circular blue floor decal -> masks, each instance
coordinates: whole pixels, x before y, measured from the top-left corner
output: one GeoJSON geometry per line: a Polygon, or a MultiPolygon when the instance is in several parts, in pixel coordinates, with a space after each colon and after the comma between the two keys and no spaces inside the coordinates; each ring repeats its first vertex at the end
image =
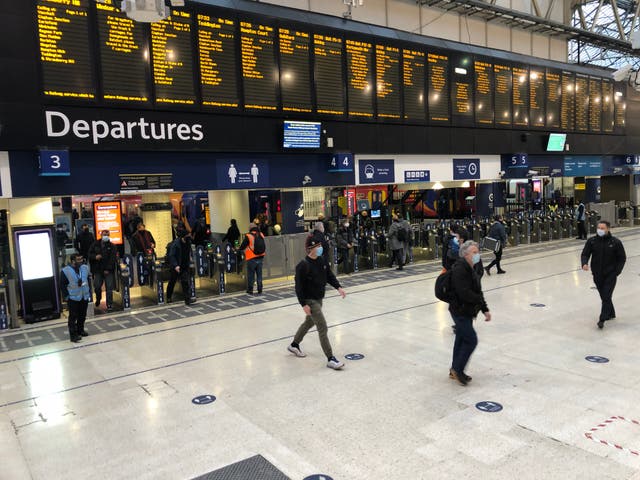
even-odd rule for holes
{"type": "Polygon", "coordinates": [[[545,304],[537,303],[531,303],[530,306],[535,307],[545,307],[545,304]]]}
{"type": "Polygon", "coordinates": [[[481,401],[483,402],[479,402],[475,405],[477,409],[481,410],[481,411],[493,413],[501,411],[503,407],[500,403],[489,401],[481,401]]]}
{"type": "Polygon", "coordinates": [[[315,475],[308,476],[303,479],[304,480],[334,480],[330,476],[322,474],[313,474],[315,475]]]}
{"type": "Polygon", "coordinates": [[[609,361],[609,359],[605,357],[599,356],[588,356],[584,358],[586,359],[586,360],[593,363],[608,363],[609,361]]]}
{"type": "Polygon", "coordinates": [[[345,358],[349,360],[360,360],[364,358],[364,355],[362,354],[356,353],[353,353],[345,355],[345,358]]]}
{"type": "Polygon", "coordinates": [[[211,403],[213,403],[216,399],[217,398],[213,395],[202,395],[195,397],[192,399],[192,403],[198,405],[205,405],[211,403]]]}

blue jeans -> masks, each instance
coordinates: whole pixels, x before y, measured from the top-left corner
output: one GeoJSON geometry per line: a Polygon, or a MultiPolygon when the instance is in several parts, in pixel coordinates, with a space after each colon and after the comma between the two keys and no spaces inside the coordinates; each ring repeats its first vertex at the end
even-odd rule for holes
{"type": "Polygon", "coordinates": [[[478,343],[477,335],[473,327],[473,317],[459,316],[451,314],[456,327],[456,334],[453,351],[452,369],[457,373],[463,373],[470,358],[478,343]]]}
{"type": "Polygon", "coordinates": [[[257,257],[251,259],[247,261],[247,293],[253,293],[254,278],[257,284],[257,292],[262,294],[263,286],[262,275],[263,257],[257,257]]]}

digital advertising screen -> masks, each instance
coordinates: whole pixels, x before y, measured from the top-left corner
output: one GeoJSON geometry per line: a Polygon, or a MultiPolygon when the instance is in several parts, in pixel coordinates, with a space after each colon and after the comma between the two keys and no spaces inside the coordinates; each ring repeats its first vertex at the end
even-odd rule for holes
{"type": "Polygon", "coordinates": [[[52,240],[50,232],[46,231],[32,232],[17,232],[17,247],[19,251],[18,256],[20,260],[20,271],[23,281],[53,277],[52,240]]]}
{"type": "Polygon", "coordinates": [[[113,244],[120,245],[123,243],[121,204],[119,201],[106,201],[104,202],[93,202],[93,209],[96,228],[95,233],[96,239],[100,239],[102,230],[108,230],[110,233],[110,240],[113,244]]]}
{"type": "Polygon", "coordinates": [[[551,133],[549,136],[547,146],[547,151],[554,152],[559,152],[564,151],[565,147],[566,137],[566,133],[551,133]]]}

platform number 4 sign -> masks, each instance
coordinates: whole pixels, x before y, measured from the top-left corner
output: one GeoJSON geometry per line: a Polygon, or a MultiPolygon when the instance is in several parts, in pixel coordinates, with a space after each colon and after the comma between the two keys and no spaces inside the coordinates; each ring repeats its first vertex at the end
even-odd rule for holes
{"type": "Polygon", "coordinates": [[[329,172],[350,172],[354,170],[354,163],[353,154],[348,153],[344,153],[340,154],[334,154],[331,159],[329,168],[329,172]]]}
{"type": "Polygon", "coordinates": [[[39,161],[39,176],[70,176],[70,159],[68,150],[40,150],[39,161]]]}

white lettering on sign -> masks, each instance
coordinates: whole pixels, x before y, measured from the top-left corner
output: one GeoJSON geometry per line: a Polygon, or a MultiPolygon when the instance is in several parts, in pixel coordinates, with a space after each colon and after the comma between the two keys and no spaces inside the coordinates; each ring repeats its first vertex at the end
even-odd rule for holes
{"type": "Polygon", "coordinates": [[[198,142],[204,139],[204,135],[201,124],[150,122],[141,117],[136,121],[113,121],[95,120],[89,121],[81,119],[73,121],[64,113],[56,111],[45,111],[45,117],[47,137],[64,137],[71,134],[80,139],[91,138],[93,144],[98,145],[103,139],[120,139],[133,140],[137,139],[157,141],[168,140],[193,141],[198,142]]]}

